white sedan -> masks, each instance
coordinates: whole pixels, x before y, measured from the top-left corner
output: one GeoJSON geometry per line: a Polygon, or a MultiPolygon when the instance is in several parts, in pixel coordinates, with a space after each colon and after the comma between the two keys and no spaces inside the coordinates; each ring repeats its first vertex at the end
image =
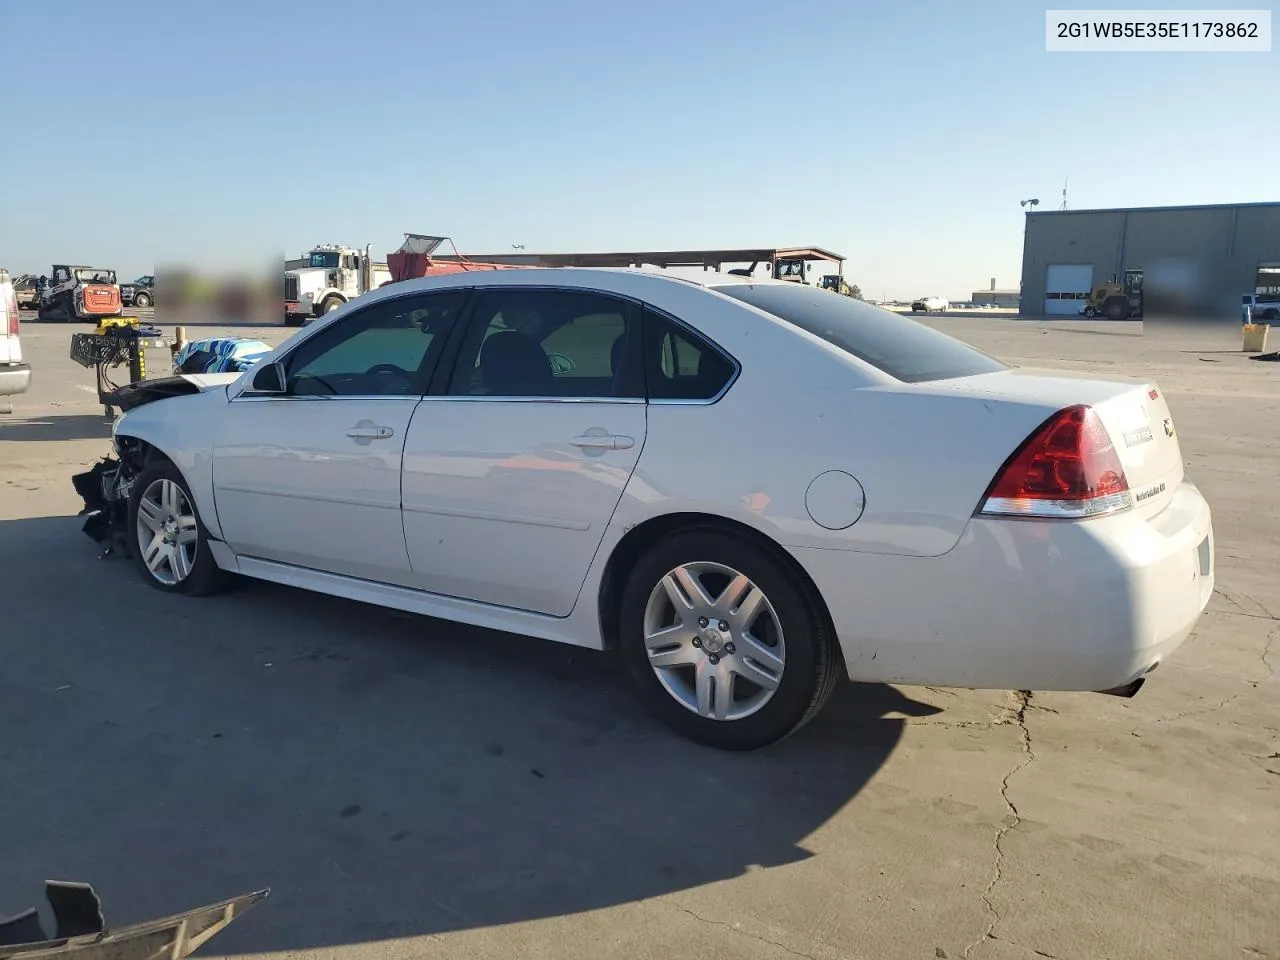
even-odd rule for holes
{"type": "Polygon", "coordinates": [[[804,284],[720,277],[701,283],[638,271],[559,269],[451,275],[393,284],[357,300],[296,334],[244,374],[150,382],[137,388],[115,430],[122,523],[144,577],[164,591],[208,594],[238,574],[429,615],[587,647],[620,649],[646,701],[673,728],[699,742],[737,750],[759,747],[790,734],[818,712],[839,679],[1000,689],[1103,691],[1129,695],[1191,632],[1213,592],[1211,510],[1187,478],[1167,402],[1156,384],[1035,373],[1011,367],[906,317],[804,284]]]}

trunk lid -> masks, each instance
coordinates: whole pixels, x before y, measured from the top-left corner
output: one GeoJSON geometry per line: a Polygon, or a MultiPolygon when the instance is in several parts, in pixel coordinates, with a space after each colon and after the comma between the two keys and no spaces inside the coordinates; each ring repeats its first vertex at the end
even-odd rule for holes
{"type": "Polygon", "coordinates": [[[1084,404],[1091,406],[1105,427],[1124,469],[1136,512],[1147,518],[1155,515],[1168,505],[1184,475],[1184,465],[1175,425],[1162,391],[1155,381],[1101,378],[1064,371],[1015,368],[1002,371],[924,385],[927,390],[958,394],[974,394],[996,401],[1022,403],[1042,407],[1045,419],[1069,405],[1084,404]]]}
{"type": "Polygon", "coordinates": [[[1155,382],[1151,380],[1093,406],[1107,431],[1124,467],[1135,509],[1144,516],[1154,516],[1169,503],[1184,475],[1184,464],[1174,423],[1163,393],[1155,382]]]}

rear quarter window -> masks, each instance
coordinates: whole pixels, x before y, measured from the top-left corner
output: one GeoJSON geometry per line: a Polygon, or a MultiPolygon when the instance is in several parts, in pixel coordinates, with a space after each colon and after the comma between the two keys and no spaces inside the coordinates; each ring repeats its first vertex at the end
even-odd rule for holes
{"type": "Polygon", "coordinates": [[[816,336],[902,382],[915,383],[977,375],[1008,369],[1007,365],[958,340],[911,319],[843,295],[796,284],[732,284],[713,288],[720,293],[755,307],[816,336]]]}

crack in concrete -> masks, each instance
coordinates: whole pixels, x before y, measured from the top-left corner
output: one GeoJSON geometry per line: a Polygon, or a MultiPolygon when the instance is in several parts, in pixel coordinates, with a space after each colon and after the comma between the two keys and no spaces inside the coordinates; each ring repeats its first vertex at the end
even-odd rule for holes
{"type": "Polygon", "coordinates": [[[1221,597],[1235,607],[1240,612],[1236,613],[1229,611],[1218,611],[1228,615],[1238,615],[1256,619],[1280,620],[1278,616],[1272,613],[1267,606],[1250,594],[1242,593],[1241,596],[1261,610],[1261,614],[1249,611],[1238,599],[1220,588],[1215,587],[1214,594],[1221,597]]]}
{"type": "MultiPolygon", "coordinates": [[[[1280,630],[1272,630],[1267,633],[1265,642],[1259,653],[1259,658],[1266,672],[1266,676],[1258,680],[1244,680],[1246,687],[1211,705],[1187,710],[1169,717],[1157,718],[1153,722],[1157,724],[1166,724],[1193,717],[1203,716],[1223,709],[1252,690],[1257,689],[1260,684],[1276,677],[1276,668],[1271,660],[1272,650],[1276,640],[1280,635],[1280,630]]],[[[1268,609],[1255,599],[1246,595],[1247,599],[1258,605],[1265,613],[1266,617],[1242,612],[1237,614],[1227,612],[1227,615],[1242,616],[1258,619],[1277,620],[1268,609]]],[[[1232,598],[1233,603],[1238,603],[1232,598]]]]}
{"type": "Polygon", "coordinates": [[[989,729],[995,725],[995,721],[970,721],[960,720],[954,721],[911,718],[906,720],[906,725],[914,727],[938,727],[960,729],[980,728],[989,729]]]}
{"type": "Polygon", "coordinates": [[[1267,640],[1260,654],[1260,658],[1268,673],[1268,679],[1275,677],[1275,668],[1270,659],[1271,651],[1275,641],[1280,634],[1280,631],[1270,631],[1267,636],[1267,640]]]}
{"type": "Polygon", "coordinates": [[[961,957],[966,960],[974,949],[989,939],[997,939],[994,931],[1002,919],[992,900],[993,891],[1003,878],[1003,864],[1005,856],[1003,842],[1006,835],[1022,822],[1020,812],[1009,796],[1009,786],[1013,777],[1036,759],[1026,719],[1026,713],[1031,704],[1031,691],[1013,691],[1011,695],[1015,708],[1007,708],[999,723],[1016,723],[1019,729],[1023,757],[1001,780],[1000,794],[1008,810],[1005,821],[996,832],[993,842],[994,856],[993,876],[980,897],[989,916],[989,921],[981,935],[964,949],[961,957]]]}
{"type": "Polygon", "coordinates": [[[736,925],[723,921],[713,920],[699,915],[687,907],[678,907],[681,911],[696,920],[708,925],[723,927],[736,934],[758,942],[776,947],[794,956],[804,958],[804,960],[818,960],[813,955],[794,950],[785,944],[745,931],[736,925]]]}
{"type": "Polygon", "coordinates": [[[959,695],[956,691],[944,688],[940,688],[926,685],[923,689],[927,690],[938,695],[954,697],[958,697],[959,695]]]}

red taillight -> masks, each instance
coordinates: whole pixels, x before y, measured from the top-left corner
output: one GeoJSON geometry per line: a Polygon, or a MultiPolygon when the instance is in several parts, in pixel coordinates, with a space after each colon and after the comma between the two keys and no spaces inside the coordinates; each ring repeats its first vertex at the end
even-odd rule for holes
{"type": "Polygon", "coordinates": [[[1018,517],[1076,519],[1116,512],[1131,506],[1128,482],[1122,465],[1105,427],[1091,407],[1079,405],[1062,410],[1049,419],[1011,456],[990,486],[979,510],[981,514],[1018,517]]]}

